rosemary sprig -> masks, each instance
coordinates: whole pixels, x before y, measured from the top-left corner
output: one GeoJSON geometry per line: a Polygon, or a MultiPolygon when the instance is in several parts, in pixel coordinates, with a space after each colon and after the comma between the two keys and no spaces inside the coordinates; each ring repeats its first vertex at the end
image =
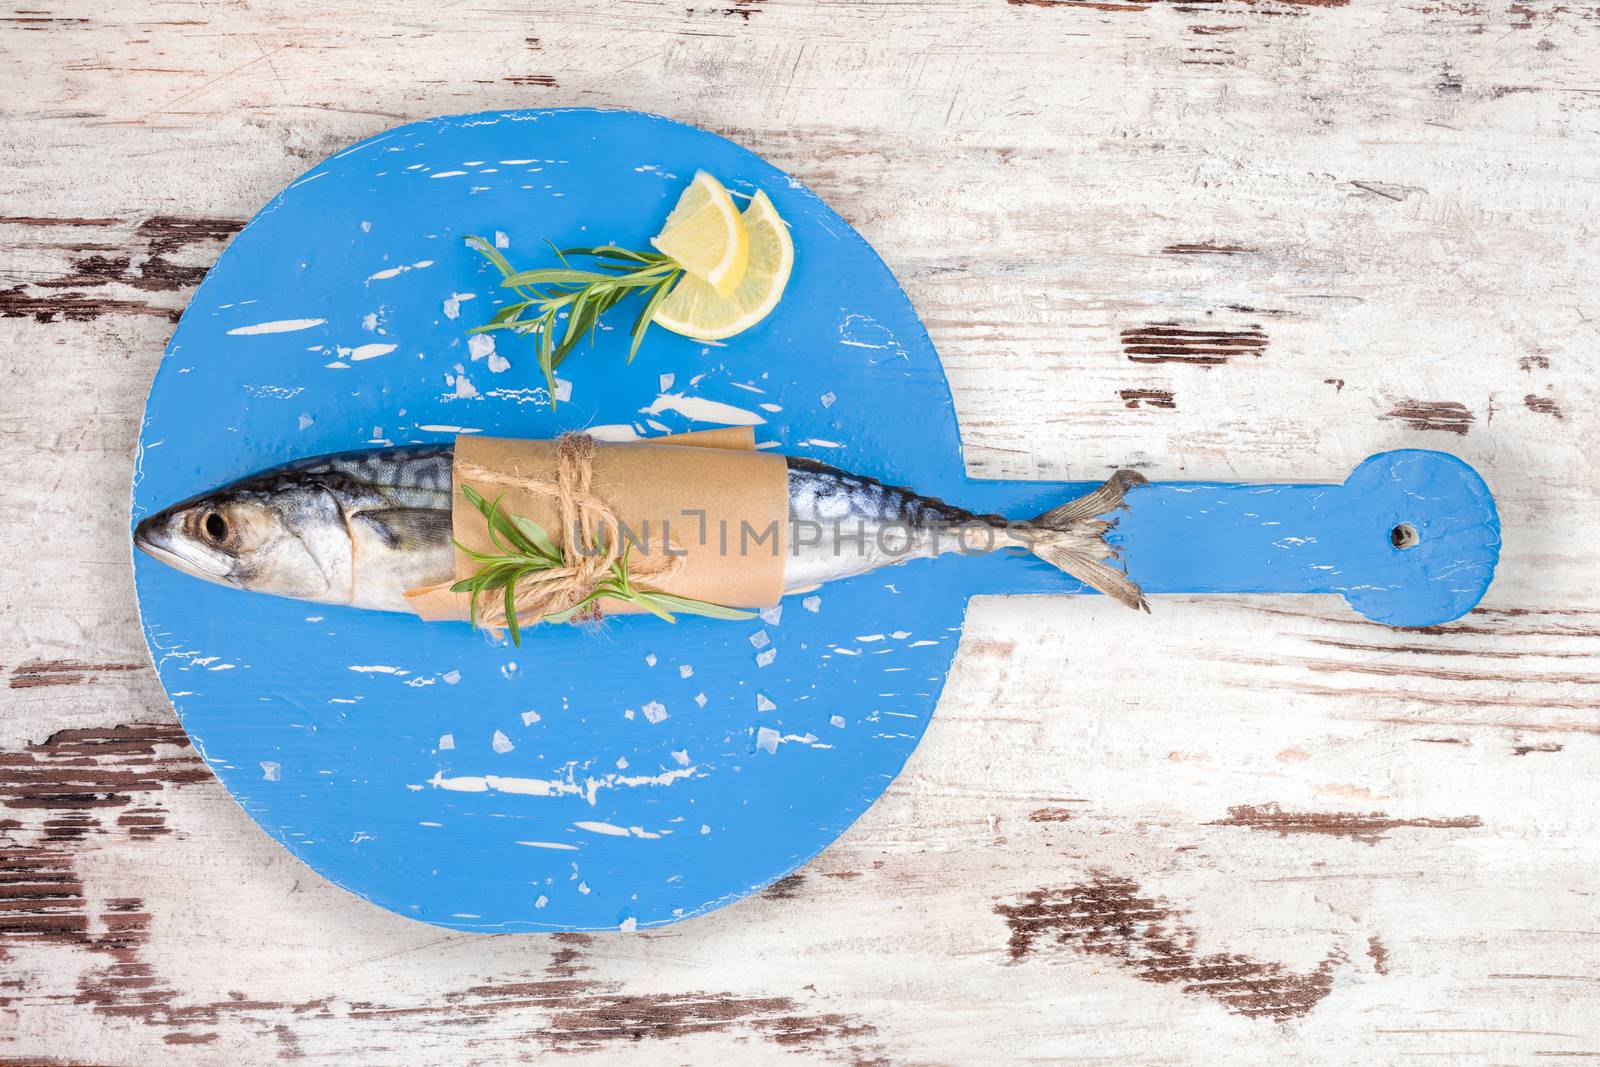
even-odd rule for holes
{"type": "Polygon", "coordinates": [[[489,321],[468,331],[473,334],[501,330],[536,335],[535,352],[550,394],[552,409],[556,404],[555,370],[585,335],[592,337],[602,314],[635,293],[647,299],[632,327],[628,361],[634,358],[657,308],[684,272],[675,260],[661,253],[631,251],[610,245],[587,248],[558,249],[552,245],[561,267],[517,271],[491,241],[472,235],[466,241],[502,273],[502,287],[513,290],[522,300],[501,307],[489,321]],[[582,257],[591,261],[590,269],[576,269],[567,257],[582,257]]]}
{"type": "MultiPolygon", "coordinates": [[[[479,597],[486,594],[503,596],[507,627],[513,643],[520,647],[521,629],[515,607],[518,584],[552,580],[553,571],[565,565],[561,550],[538,522],[502,510],[500,496],[491,502],[467,485],[461,486],[463,495],[485,518],[488,535],[500,554],[479,553],[454,540],[454,545],[481,566],[472,576],[452,584],[452,592],[471,592],[470,614],[473,627],[477,627],[479,597]]],[[[634,604],[669,622],[676,622],[674,612],[730,620],[753,618],[756,613],[652,590],[639,589],[632,582],[627,561],[633,544],[627,541],[607,576],[579,602],[561,612],[545,614],[540,622],[563,623],[583,614],[602,598],[634,604]]],[[[598,539],[593,549],[603,551],[604,543],[598,539]]]]}

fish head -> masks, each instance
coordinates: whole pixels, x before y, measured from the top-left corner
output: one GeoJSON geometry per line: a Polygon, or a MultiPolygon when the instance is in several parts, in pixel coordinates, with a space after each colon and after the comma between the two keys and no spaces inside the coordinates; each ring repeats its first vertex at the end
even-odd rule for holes
{"type": "Polygon", "coordinates": [[[325,494],[302,487],[253,486],[247,481],[186,500],[143,519],[135,526],[134,543],[144,552],[186,574],[228,587],[308,600],[337,599],[338,567],[329,563],[349,556],[349,535],[335,503],[325,494]]]}

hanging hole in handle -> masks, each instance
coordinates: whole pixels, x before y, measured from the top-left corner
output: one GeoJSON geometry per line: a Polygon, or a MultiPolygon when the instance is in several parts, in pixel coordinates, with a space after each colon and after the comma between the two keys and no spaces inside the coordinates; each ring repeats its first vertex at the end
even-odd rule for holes
{"type": "Polygon", "coordinates": [[[1394,526],[1389,533],[1389,539],[1392,546],[1397,549],[1402,550],[1408,549],[1417,545],[1419,541],[1419,536],[1415,527],[1408,523],[1399,523],[1394,526]]]}

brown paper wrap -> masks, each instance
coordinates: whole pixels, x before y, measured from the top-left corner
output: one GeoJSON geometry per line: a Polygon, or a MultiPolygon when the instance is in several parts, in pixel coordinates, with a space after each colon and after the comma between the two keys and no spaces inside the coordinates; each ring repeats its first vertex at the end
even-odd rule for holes
{"type": "MultiPolygon", "coordinates": [[[[640,442],[595,444],[590,486],[634,536],[633,558],[665,552],[667,536],[683,560],[674,572],[649,588],[729,607],[758,608],[777,604],[783,592],[782,574],[788,535],[787,465],[781,455],[755,451],[753,429],[741,427],[682,434],[640,442]]],[[[460,544],[484,553],[498,552],[489,538],[484,518],[462,495],[463,469],[484,468],[505,477],[532,476],[549,481],[556,475],[556,441],[457,436],[453,472],[453,536],[460,544]]],[[[502,495],[502,510],[538,521],[563,548],[572,531],[560,529],[555,499],[546,494],[506,485],[481,483],[468,476],[465,481],[490,501],[502,495]]],[[[408,591],[406,596],[415,614],[428,621],[468,619],[470,594],[452,592],[445,586],[408,591]]],[[[471,576],[477,565],[458,549],[455,562],[455,580],[471,576]]],[[[604,614],[631,613],[642,609],[607,598],[599,604],[604,614]]]]}

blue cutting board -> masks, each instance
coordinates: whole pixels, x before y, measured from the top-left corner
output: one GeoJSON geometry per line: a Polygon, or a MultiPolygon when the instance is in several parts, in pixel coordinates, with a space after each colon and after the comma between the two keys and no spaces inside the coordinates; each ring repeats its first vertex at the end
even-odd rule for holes
{"type": "MultiPolygon", "coordinates": [[[[733,143],[690,126],[623,111],[566,110],[494,113],[417,122],[366,140],[316,166],[267,205],[220,257],[184,314],[150,391],[134,483],[133,517],[284,460],[370,445],[449,441],[457,432],[540,438],[583,426],[620,438],[750,423],[761,442],[984,510],[1027,517],[1089,486],[969,480],[949,388],[926,332],[888,269],[851,227],[799,183],[733,143]],[[787,294],[772,317],[725,344],[701,344],[655,329],[631,366],[624,363],[629,312],[561,369],[570,395],[553,412],[527,341],[504,335],[472,345],[465,334],[501,301],[497,274],[462,243],[468,233],[494,237],[518,266],[549,263],[545,242],[644,247],[697,167],[709,170],[740,195],[764,188],[791,227],[798,256],[787,294]]],[[[313,870],[387,909],[448,928],[487,931],[634,929],[669,923],[727,904],[794,870],[838,837],[888,786],[925,731],[955,654],[968,598],[979,593],[1083,593],[1078,583],[1033,560],[993,557],[916,562],[793,597],[751,623],[616,617],[598,634],[570,627],[538,629],[516,650],[460,625],[277,599],[206,585],[137,554],[136,576],[146,638],[163,684],[194,744],[245,811],[313,870]]],[[[1119,531],[1131,571],[1148,591],[1339,592],[1368,617],[1404,626],[1441,622],[1467,612],[1488,586],[1499,541],[1490,494],[1467,465],[1434,452],[1374,456],[1340,485],[1164,485],[1137,490],[1119,531]],[[1397,549],[1390,532],[1406,525],[1416,545],[1397,549]]]]}

